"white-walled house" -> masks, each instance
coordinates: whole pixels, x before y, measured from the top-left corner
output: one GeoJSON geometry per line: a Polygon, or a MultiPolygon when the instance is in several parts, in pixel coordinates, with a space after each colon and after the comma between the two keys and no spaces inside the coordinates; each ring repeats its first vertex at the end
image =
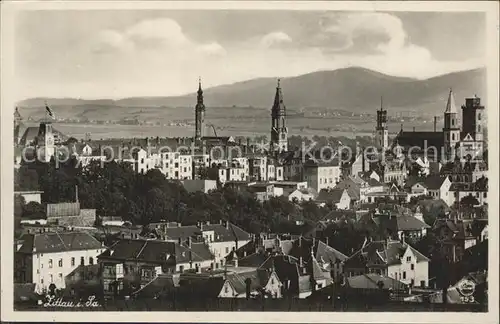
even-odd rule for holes
{"type": "Polygon", "coordinates": [[[426,178],[423,184],[426,188],[429,195],[433,197],[433,199],[437,200],[441,199],[449,206],[451,206],[455,200],[453,193],[450,190],[452,183],[449,178],[450,177],[444,176],[439,176],[430,176],[426,178]]]}
{"type": "Polygon", "coordinates": [[[40,292],[48,289],[52,282],[59,289],[65,288],[65,277],[76,269],[79,265],[88,265],[97,264],[97,256],[103,252],[105,248],[98,240],[88,233],[82,232],[44,232],[46,233],[26,234],[22,236],[15,252],[15,282],[24,283],[32,283],[36,284],[36,290],[40,292]]]}
{"type": "Polygon", "coordinates": [[[368,273],[375,273],[386,276],[410,285],[422,287],[427,287],[429,282],[429,259],[421,253],[408,244],[398,241],[389,240],[385,241],[373,241],[368,243],[345,261],[344,272],[347,276],[355,276],[368,273]]]}

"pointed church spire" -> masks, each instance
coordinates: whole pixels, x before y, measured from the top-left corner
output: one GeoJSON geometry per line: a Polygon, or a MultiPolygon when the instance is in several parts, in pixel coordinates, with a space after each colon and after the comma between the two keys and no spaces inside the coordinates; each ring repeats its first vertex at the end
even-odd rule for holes
{"type": "Polygon", "coordinates": [[[281,90],[280,83],[281,79],[277,79],[277,84],[275,98],[274,103],[272,108],[273,112],[278,113],[276,112],[282,111],[286,110],[285,109],[283,98],[283,95],[281,90]]]}
{"type": "Polygon", "coordinates": [[[199,87],[197,93],[197,102],[199,105],[203,105],[203,92],[201,82],[201,77],[199,77],[199,87]]]}
{"type": "Polygon", "coordinates": [[[448,99],[445,111],[445,113],[457,113],[453,92],[451,88],[450,89],[448,99]]]}

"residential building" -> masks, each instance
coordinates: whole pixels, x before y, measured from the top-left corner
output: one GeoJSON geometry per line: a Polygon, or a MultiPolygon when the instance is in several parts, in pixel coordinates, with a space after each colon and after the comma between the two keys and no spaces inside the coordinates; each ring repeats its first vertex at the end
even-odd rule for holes
{"type": "Polygon", "coordinates": [[[451,206],[455,200],[453,195],[450,191],[451,185],[452,184],[449,177],[443,176],[428,176],[423,184],[426,188],[429,195],[437,200],[441,199],[449,206],[451,206]]]}
{"type": "Polygon", "coordinates": [[[345,189],[337,188],[327,190],[322,190],[316,199],[317,202],[321,204],[331,204],[335,205],[337,209],[343,209],[345,210],[350,209],[352,199],[349,195],[348,191],[345,189]]]}
{"type": "Polygon", "coordinates": [[[36,284],[36,289],[40,292],[48,290],[50,285],[54,284],[58,290],[65,288],[65,277],[81,265],[91,265],[97,263],[97,256],[106,249],[96,238],[85,232],[70,231],[72,232],[49,232],[28,234],[24,234],[20,239],[15,254],[15,282],[36,284]]]}
{"type": "Polygon", "coordinates": [[[427,287],[429,282],[428,273],[429,259],[421,253],[406,243],[398,241],[389,240],[385,241],[375,241],[369,242],[345,261],[344,272],[348,277],[372,273],[388,277],[402,282],[408,285],[414,286],[427,287]]]}
{"type": "Polygon", "coordinates": [[[251,241],[251,235],[243,230],[241,228],[226,221],[218,224],[209,224],[211,223],[200,224],[200,228],[203,237],[217,261],[224,258],[234,249],[237,249],[245,245],[251,241]]]}
{"type": "Polygon", "coordinates": [[[335,159],[330,162],[316,162],[312,160],[307,161],[304,165],[303,174],[304,178],[302,179],[308,183],[308,187],[312,188],[318,192],[324,189],[330,189],[335,187],[340,180],[341,172],[338,159],[335,159]]]}

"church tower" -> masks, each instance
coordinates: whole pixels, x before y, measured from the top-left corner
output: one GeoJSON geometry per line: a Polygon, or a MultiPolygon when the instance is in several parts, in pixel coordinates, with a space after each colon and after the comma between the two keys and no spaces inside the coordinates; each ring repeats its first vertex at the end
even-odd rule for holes
{"type": "Polygon", "coordinates": [[[271,112],[272,122],[271,132],[270,151],[280,153],[288,150],[288,130],[286,126],[286,108],[284,104],[282,91],[280,85],[280,78],[278,80],[275,97],[271,112]]]}
{"type": "Polygon", "coordinates": [[[38,158],[41,161],[46,162],[50,162],[51,158],[55,155],[55,139],[53,130],[52,125],[52,120],[55,119],[54,115],[51,109],[45,103],[46,113],[47,115],[45,119],[40,122],[38,134],[36,138],[36,142],[38,158]]]}
{"type": "Polygon", "coordinates": [[[46,162],[50,162],[51,158],[55,153],[55,147],[53,130],[51,121],[42,121],[40,124],[36,144],[37,142],[37,151],[39,155],[38,157],[40,161],[46,162]]]}
{"type": "Polygon", "coordinates": [[[203,136],[204,130],[203,132],[204,126],[205,108],[203,96],[203,92],[201,84],[201,78],[199,81],[199,88],[197,92],[197,103],[195,107],[195,140],[200,140],[203,136]]]}
{"type": "Polygon", "coordinates": [[[444,114],[444,126],[443,130],[444,140],[444,147],[448,158],[453,158],[452,154],[453,154],[452,150],[454,150],[456,146],[460,141],[460,127],[458,121],[458,116],[453,93],[451,88],[450,90],[446,107],[444,114]]]}
{"type": "Polygon", "coordinates": [[[15,108],[14,117],[14,143],[16,146],[19,142],[19,135],[22,118],[18,110],[18,107],[15,108]]]}
{"type": "Polygon", "coordinates": [[[376,133],[375,137],[376,145],[381,148],[385,151],[389,148],[388,136],[387,117],[387,112],[388,111],[383,108],[383,99],[381,96],[381,105],[380,110],[377,110],[377,118],[376,133]]]}
{"type": "Polygon", "coordinates": [[[473,98],[466,98],[466,103],[462,107],[463,132],[472,136],[475,141],[483,141],[483,129],[484,111],[485,107],[481,105],[481,99],[476,96],[473,98]]]}

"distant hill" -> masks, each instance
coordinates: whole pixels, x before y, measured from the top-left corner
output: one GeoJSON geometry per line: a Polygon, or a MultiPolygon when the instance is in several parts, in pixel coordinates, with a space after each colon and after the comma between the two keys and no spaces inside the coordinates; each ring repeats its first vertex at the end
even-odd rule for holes
{"type": "MultiPolygon", "coordinates": [[[[282,79],[281,84],[287,108],[294,110],[312,108],[339,109],[357,112],[371,112],[380,106],[380,97],[383,96],[384,104],[389,110],[414,111],[424,114],[435,114],[436,109],[443,109],[449,88],[453,88],[457,104],[461,104],[465,97],[476,95],[486,97],[486,72],[485,68],[452,73],[424,80],[390,76],[362,68],[351,67],[332,71],[321,71],[282,79]]],[[[22,101],[19,106],[30,115],[31,111],[37,115],[44,112],[36,109],[36,113],[29,108],[42,108],[45,100],[60,113],[90,118],[96,114],[104,114],[116,120],[121,118],[148,115],[148,108],[175,107],[193,107],[196,102],[196,92],[184,96],[166,97],[138,97],[115,100],[100,100],[36,98],[22,101]]],[[[260,78],[204,89],[206,107],[243,107],[268,108],[272,105],[276,84],[276,78],[260,78]]]]}

